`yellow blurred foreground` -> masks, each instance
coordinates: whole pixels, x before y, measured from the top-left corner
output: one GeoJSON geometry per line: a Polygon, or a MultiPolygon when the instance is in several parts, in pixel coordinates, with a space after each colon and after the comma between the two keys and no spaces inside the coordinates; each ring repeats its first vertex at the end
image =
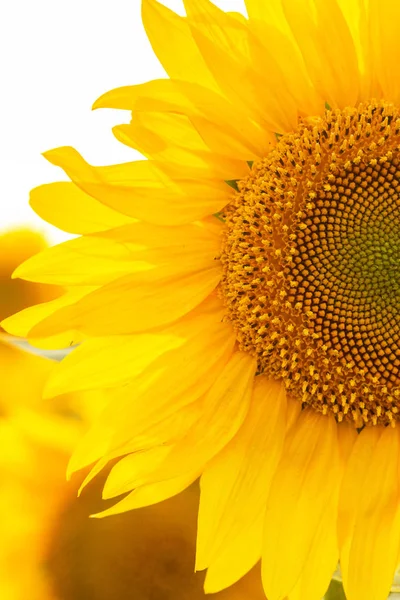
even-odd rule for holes
{"type": "MultiPolygon", "coordinates": [[[[85,474],[80,474],[67,484],[65,480],[66,465],[73,448],[103,404],[102,397],[96,393],[64,396],[46,403],[40,398],[44,382],[54,365],[53,361],[23,351],[10,345],[5,336],[0,341],[0,374],[2,385],[0,397],[0,598],[4,600],[193,600],[206,597],[203,591],[204,573],[194,574],[194,564],[198,494],[197,483],[178,496],[157,505],[102,519],[90,519],[89,515],[105,509],[109,504],[100,500],[105,474],[93,481],[77,499],[77,490],[85,474]]],[[[206,598],[222,600],[263,600],[259,574],[256,570],[234,587],[206,598]]]]}

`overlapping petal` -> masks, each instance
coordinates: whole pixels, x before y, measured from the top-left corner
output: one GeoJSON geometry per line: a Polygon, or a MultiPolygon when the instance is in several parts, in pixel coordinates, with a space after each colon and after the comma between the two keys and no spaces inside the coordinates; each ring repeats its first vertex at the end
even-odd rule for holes
{"type": "Polygon", "coordinates": [[[106,93],[96,101],[93,108],[113,108],[130,110],[136,113],[150,112],[182,115],[187,116],[211,151],[245,160],[249,160],[256,156],[261,158],[268,151],[273,140],[267,132],[251,120],[246,110],[233,104],[221,95],[194,82],[171,79],[160,79],[137,85],[118,88],[106,93]]]}
{"type": "Polygon", "coordinates": [[[204,168],[183,169],[161,168],[161,164],[150,161],[139,161],[106,167],[92,167],[72,148],[65,147],[48,152],[44,155],[51,163],[62,168],[77,186],[89,195],[116,211],[134,218],[162,225],[179,225],[203,218],[219,211],[231,200],[231,190],[222,178],[216,179],[214,173],[204,168]]]}
{"type": "Polygon", "coordinates": [[[133,222],[131,218],[106,206],[81,190],[71,182],[57,182],[39,186],[31,191],[30,198],[30,204],[33,209],[41,218],[62,230],[70,233],[83,235],[102,231],[127,224],[133,222]]]}
{"type": "Polygon", "coordinates": [[[289,435],[276,471],[267,503],[265,519],[264,540],[262,555],[262,572],[264,588],[269,600],[283,600],[292,590],[297,582],[308,559],[316,533],[325,515],[325,509],[340,485],[339,451],[337,435],[337,425],[333,418],[320,415],[314,411],[305,409],[299,416],[289,435]]]}
{"type": "Polygon", "coordinates": [[[385,600],[388,596],[396,569],[400,544],[399,475],[399,460],[400,440],[398,427],[389,428],[367,428],[359,435],[350,458],[342,487],[339,520],[340,559],[345,590],[349,600],[360,600],[368,596],[372,600],[385,600]]]}
{"type": "Polygon", "coordinates": [[[198,569],[203,569],[212,564],[226,543],[252,526],[256,515],[260,514],[265,506],[273,476],[279,460],[285,438],[286,420],[286,396],[284,387],[279,383],[260,377],[256,381],[249,412],[239,432],[216,458],[208,464],[201,478],[201,496],[199,512],[199,523],[196,564],[198,569]]]}
{"type": "Polygon", "coordinates": [[[213,223],[204,222],[177,227],[166,228],[139,222],[94,235],[77,238],[47,249],[24,262],[15,270],[13,277],[20,277],[26,280],[69,286],[100,286],[133,272],[150,270],[162,264],[178,260],[182,262],[186,256],[190,257],[190,269],[194,271],[212,266],[220,251],[222,224],[215,219],[213,223]]]}

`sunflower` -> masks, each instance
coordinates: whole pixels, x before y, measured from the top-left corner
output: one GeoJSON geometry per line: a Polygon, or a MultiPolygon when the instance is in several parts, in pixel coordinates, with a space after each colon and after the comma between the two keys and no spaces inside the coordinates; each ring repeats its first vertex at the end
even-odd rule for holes
{"type": "MultiPolygon", "coordinates": [[[[6,600],[77,600],[106,600],[127,598],[146,599],[153,597],[175,600],[199,600],[205,597],[203,590],[203,574],[193,572],[196,532],[196,516],[199,492],[197,484],[166,502],[104,520],[89,520],[89,515],[100,508],[98,498],[106,474],[87,488],[81,498],[76,502],[76,491],[82,476],[77,476],[67,485],[65,481],[65,471],[72,448],[87,427],[102,400],[100,393],[66,395],[56,403],[42,404],[41,391],[46,378],[54,366],[54,362],[12,347],[3,336],[0,340],[0,367],[2,386],[0,401],[0,509],[0,533],[2,541],[0,552],[0,596],[6,600]]],[[[230,589],[212,596],[216,600],[262,600],[263,594],[258,571],[254,571],[230,589]]]]}
{"type": "Polygon", "coordinates": [[[155,0],[142,0],[143,20],[151,45],[170,78],[117,89],[102,96],[94,106],[132,111],[132,121],[113,130],[118,140],[140,152],[146,159],[107,167],[92,167],[73,149],[65,146],[44,154],[51,163],[63,169],[72,181],[41,186],[32,192],[31,205],[46,220],[81,237],[41,253],[18,268],[14,275],[28,280],[68,286],[68,293],[55,302],[30,308],[5,322],[6,329],[44,347],[80,344],[50,376],[45,391],[47,398],[75,390],[107,389],[109,404],[77,449],[70,463],[71,472],[94,463],[85,485],[112,460],[102,497],[119,501],[98,516],[116,514],[171,498],[201,476],[196,559],[196,570],[206,570],[205,591],[214,593],[235,583],[261,559],[262,580],[267,600],[320,600],[339,561],[348,600],[385,600],[400,556],[399,457],[400,441],[399,220],[400,196],[400,84],[398,80],[400,4],[391,0],[245,0],[249,17],[220,10],[208,0],[184,0],[187,16],[182,18],[155,0]]]}

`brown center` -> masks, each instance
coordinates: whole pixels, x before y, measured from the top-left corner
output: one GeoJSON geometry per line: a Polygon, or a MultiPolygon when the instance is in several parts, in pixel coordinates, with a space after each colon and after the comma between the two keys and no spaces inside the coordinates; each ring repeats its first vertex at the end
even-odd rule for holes
{"type": "Polygon", "coordinates": [[[338,420],[349,419],[357,426],[394,423],[400,416],[400,112],[396,106],[380,102],[342,110],[327,110],[324,117],[302,121],[295,133],[283,135],[269,155],[253,165],[247,178],[238,182],[238,192],[225,214],[227,229],[221,256],[224,272],[221,289],[229,318],[235,327],[240,348],[257,357],[259,373],[283,380],[292,395],[323,413],[333,412],[338,420]]]}

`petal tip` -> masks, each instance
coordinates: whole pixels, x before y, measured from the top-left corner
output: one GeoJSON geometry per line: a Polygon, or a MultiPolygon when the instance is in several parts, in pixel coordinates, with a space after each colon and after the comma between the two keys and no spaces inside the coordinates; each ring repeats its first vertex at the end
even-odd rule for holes
{"type": "Polygon", "coordinates": [[[103,94],[98,98],[96,99],[92,105],[91,110],[96,110],[100,108],[106,108],[108,107],[106,101],[107,95],[108,97],[108,92],[104,94],[103,94]]]}

